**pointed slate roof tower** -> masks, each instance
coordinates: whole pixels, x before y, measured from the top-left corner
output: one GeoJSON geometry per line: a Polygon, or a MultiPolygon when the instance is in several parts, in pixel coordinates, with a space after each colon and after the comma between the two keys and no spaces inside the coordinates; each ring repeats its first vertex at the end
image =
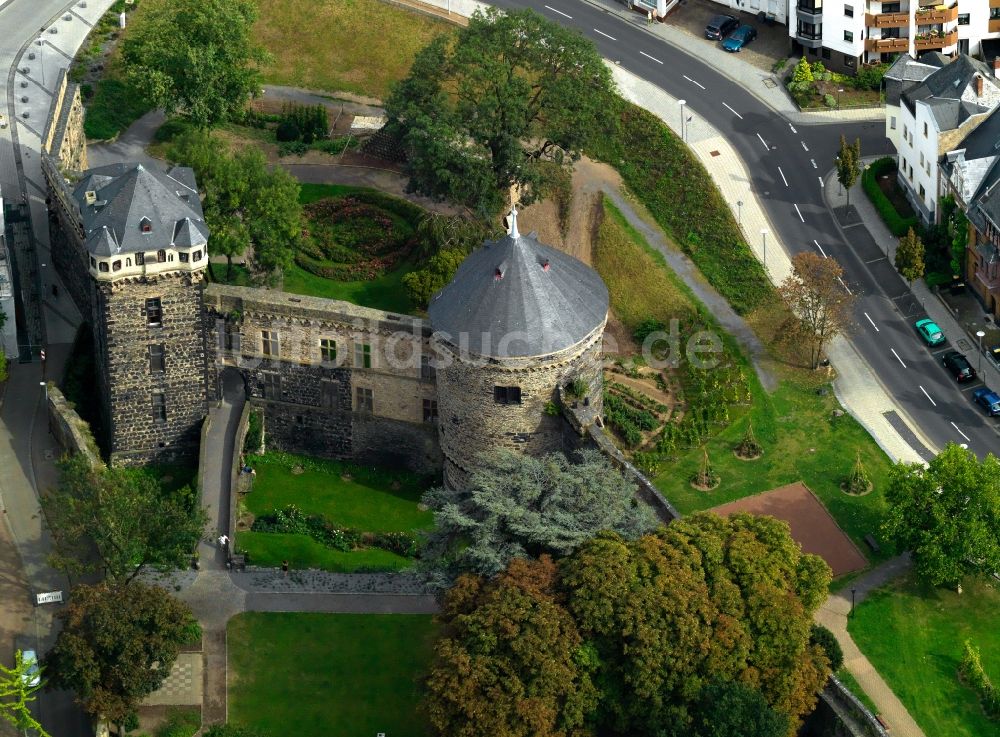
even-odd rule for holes
{"type": "Polygon", "coordinates": [[[608,290],[597,272],[573,257],[539,242],[534,234],[522,235],[518,230],[516,209],[511,209],[509,234],[496,241],[488,241],[463,261],[451,282],[432,299],[428,311],[433,330],[444,335],[447,341],[477,355],[498,358],[523,358],[553,354],[579,343],[605,323],[609,305],[608,290]]]}

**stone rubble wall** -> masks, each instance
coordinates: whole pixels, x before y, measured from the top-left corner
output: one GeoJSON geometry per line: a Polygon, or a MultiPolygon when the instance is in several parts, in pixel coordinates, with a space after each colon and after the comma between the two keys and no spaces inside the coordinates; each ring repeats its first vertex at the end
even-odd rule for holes
{"type": "Polygon", "coordinates": [[[103,465],[98,449],[87,422],[82,419],[55,384],[50,383],[47,388],[47,408],[49,429],[64,452],[71,455],[80,454],[84,455],[94,467],[103,465]]]}

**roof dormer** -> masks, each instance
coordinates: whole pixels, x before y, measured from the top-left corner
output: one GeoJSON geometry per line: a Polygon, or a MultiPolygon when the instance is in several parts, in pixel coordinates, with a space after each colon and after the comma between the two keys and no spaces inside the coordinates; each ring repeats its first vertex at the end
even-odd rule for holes
{"type": "Polygon", "coordinates": [[[143,217],[140,221],[139,225],[141,233],[147,234],[152,232],[152,224],[149,218],[143,217]]]}

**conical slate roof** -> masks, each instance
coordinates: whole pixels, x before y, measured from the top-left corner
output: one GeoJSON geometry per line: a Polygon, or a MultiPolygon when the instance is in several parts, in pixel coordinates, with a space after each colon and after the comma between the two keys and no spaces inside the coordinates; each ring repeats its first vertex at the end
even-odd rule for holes
{"type": "Polygon", "coordinates": [[[574,258],[539,242],[533,234],[524,236],[517,231],[516,212],[511,213],[511,233],[497,241],[489,241],[469,255],[459,267],[453,280],[431,300],[429,314],[433,330],[444,334],[451,343],[472,354],[498,358],[543,356],[563,350],[582,341],[606,320],[609,303],[608,290],[596,271],[574,258]]]}

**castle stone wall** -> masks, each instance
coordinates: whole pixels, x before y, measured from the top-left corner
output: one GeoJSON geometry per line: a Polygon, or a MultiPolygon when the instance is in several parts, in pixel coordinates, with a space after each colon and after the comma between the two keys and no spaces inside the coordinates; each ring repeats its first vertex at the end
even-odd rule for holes
{"type": "Polygon", "coordinates": [[[51,113],[42,136],[43,151],[54,158],[61,169],[68,171],[82,171],[89,168],[87,159],[86,140],[84,129],[84,110],[78,84],[69,82],[65,67],[59,73],[51,113]]]}

